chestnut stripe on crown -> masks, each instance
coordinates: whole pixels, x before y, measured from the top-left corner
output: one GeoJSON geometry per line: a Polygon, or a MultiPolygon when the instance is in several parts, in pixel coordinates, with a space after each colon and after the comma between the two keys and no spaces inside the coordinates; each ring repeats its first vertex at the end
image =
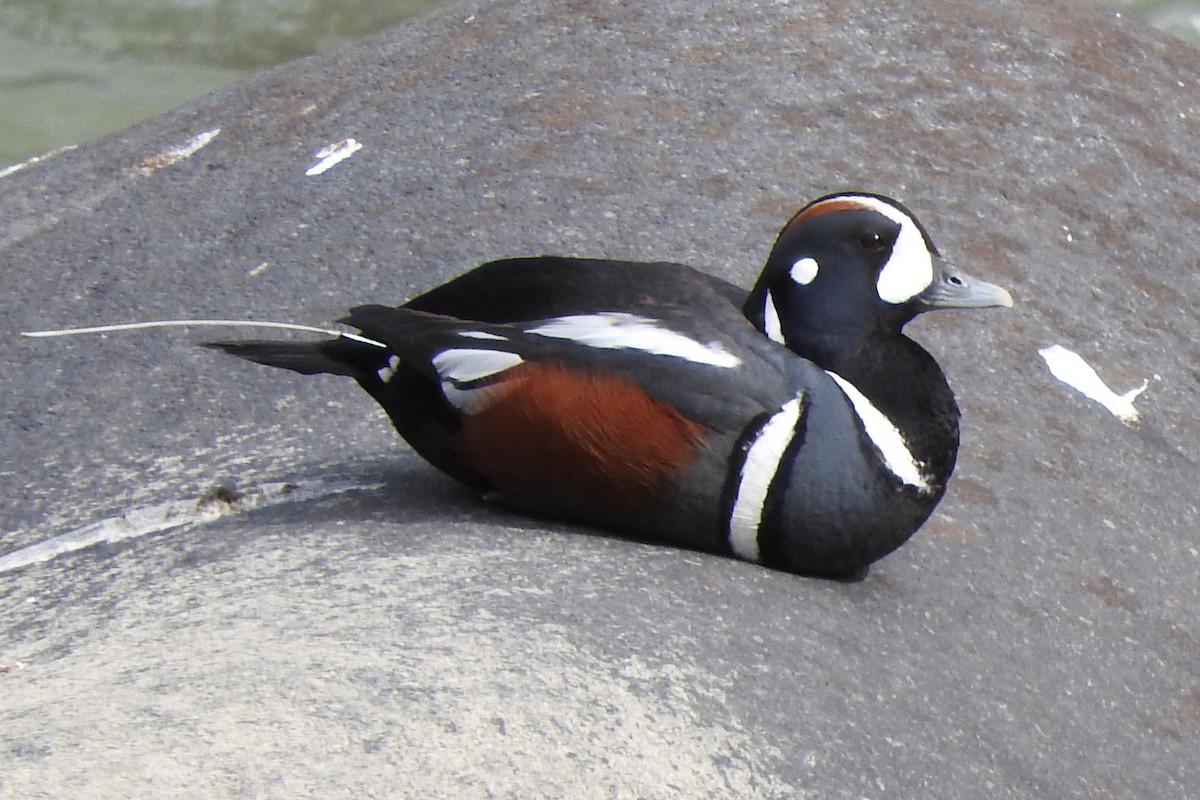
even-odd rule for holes
{"type": "Polygon", "coordinates": [[[788,221],[779,234],[779,239],[787,235],[801,222],[826,214],[840,211],[859,210],[878,210],[862,198],[850,196],[838,196],[816,202],[800,210],[788,221]]]}

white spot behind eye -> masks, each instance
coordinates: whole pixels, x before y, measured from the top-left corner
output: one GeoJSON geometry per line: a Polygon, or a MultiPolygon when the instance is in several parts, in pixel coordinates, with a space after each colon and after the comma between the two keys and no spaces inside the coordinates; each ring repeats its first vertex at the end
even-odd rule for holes
{"type": "Polygon", "coordinates": [[[633,349],[657,355],[672,356],[696,363],[732,369],[742,364],[741,360],[718,342],[702,343],[684,334],[660,326],[658,320],[621,312],[607,312],[595,314],[566,316],[550,320],[525,332],[545,337],[571,340],[584,345],[601,349],[633,349]]]}
{"type": "Polygon", "coordinates": [[[747,452],[729,522],[729,543],[736,556],[757,563],[760,555],[758,536],[765,503],[773,480],[778,472],[785,453],[794,436],[802,408],[802,397],[798,396],[778,409],[761,428],[747,452]]]}
{"type": "Polygon", "coordinates": [[[771,293],[767,291],[764,306],[764,332],[768,338],[780,344],[786,344],[782,329],[779,315],[771,293]]]}
{"type": "Polygon", "coordinates": [[[810,257],[805,257],[796,261],[792,266],[789,273],[792,280],[799,285],[808,285],[815,279],[819,271],[819,265],[817,261],[810,257]]]}
{"type": "Polygon", "coordinates": [[[928,477],[922,472],[921,465],[912,454],[901,433],[892,422],[881,412],[851,383],[836,373],[827,371],[850,401],[854,411],[862,423],[865,432],[880,454],[887,469],[904,483],[915,488],[920,492],[927,493],[932,490],[928,477]]]}

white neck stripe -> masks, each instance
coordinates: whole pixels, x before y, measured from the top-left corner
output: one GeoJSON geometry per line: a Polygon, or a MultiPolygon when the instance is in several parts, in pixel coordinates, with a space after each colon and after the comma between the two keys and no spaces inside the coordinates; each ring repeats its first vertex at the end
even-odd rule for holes
{"type": "Polygon", "coordinates": [[[898,428],[881,412],[852,384],[836,373],[827,371],[849,400],[854,411],[862,423],[864,431],[879,453],[885,467],[899,480],[923,493],[930,493],[932,489],[929,479],[922,470],[922,464],[915,459],[898,428]]]}
{"type": "Polygon", "coordinates": [[[769,339],[780,344],[787,344],[782,330],[780,318],[771,292],[768,290],[766,294],[764,308],[764,332],[769,339]]]}

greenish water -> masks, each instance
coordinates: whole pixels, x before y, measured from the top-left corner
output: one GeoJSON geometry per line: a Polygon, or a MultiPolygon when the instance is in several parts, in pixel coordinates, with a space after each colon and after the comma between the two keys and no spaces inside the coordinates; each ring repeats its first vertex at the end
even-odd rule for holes
{"type": "MultiPolygon", "coordinates": [[[[86,142],[153,116],[237,80],[254,71],[351,40],[446,1],[442,0],[207,0],[1,0],[0,11],[0,167],[66,145],[86,142]]],[[[1110,0],[1110,5],[1200,46],[1200,0],[1110,0]]]]}
{"type": "Polygon", "coordinates": [[[87,142],[163,112],[269,66],[350,41],[418,13],[444,0],[155,0],[0,0],[0,167],[67,145],[87,142]]]}

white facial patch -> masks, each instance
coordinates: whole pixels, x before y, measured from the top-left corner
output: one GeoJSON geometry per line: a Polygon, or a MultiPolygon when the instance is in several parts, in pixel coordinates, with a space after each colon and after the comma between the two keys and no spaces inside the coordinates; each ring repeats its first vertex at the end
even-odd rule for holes
{"type": "Polygon", "coordinates": [[[402,360],[397,355],[391,355],[388,360],[387,365],[377,370],[377,374],[380,380],[384,383],[389,382],[394,375],[402,360]]]}
{"type": "Polygon", "coordinates": [[[848,398],[868,437],[879,452],[887,469],[901,481],[923,493],[933,491],[928,478],[922,471],[921,464],[913,456],[901,433],[889,419],[881,412],[851,383],[835,373],[826,371],[848,398]]]}
{"type": "Polygon", "coordinates": [[[819,270],[819,265],[817,261],[810,257],[804,257],[796,261],[792,266],[789,272],[791,279],[798,285],[805,286],[811,283],[817,277],[819,270]]]}
{"type": "Polygon", "coordinates": [[[444,382],[450,382],[454,384],[465,384],[492,376],[523,363],[523,359],[517,354],[499,350],[475,349],[447,349],[436,354],[432,360],[432,364],[444,382]]]}
{"type": "Polygon", "coordinates": [[[769,290],[766,294],[764,309],[764,331],[769,339],[780,344],[787,344],[782,331],[780,318],[772,295],[769,290]]]}
{"type": "Polygon", "coordinates": [[[584,345],[601,349],[629,349],[679,358],[695,363],[733,369],[741,364],[741,360],[718,342],[702,343],[681,333],[660,327],[660,321],[622,312],[606,312],[595,314],[564,316],[527,330],[528,333],[546,337],[571,340],[584,345]]]}
{"type": "Polygon", "coordinates": [[[899,234],[893,246],[891,255],[881,271],[877,283],[877,293],[884,302],[898,305],[910,300],[931,286],[934,276],[933,257],[918,226],[913,219],[893,206],[875,198],[856,196],[853,200],[899,225],[899,234]]]}
{"type": "Polygon", "coordinates": [[[784,455],[794,436],[802,408],[802,396],[797,396],[779,409],[761,428],[747,452],[729,522],[729,543],[734,553],[742,559],[757,562],[760,555],[758,535],[764,509],[771,483],[778,471],[784,455]]]}

